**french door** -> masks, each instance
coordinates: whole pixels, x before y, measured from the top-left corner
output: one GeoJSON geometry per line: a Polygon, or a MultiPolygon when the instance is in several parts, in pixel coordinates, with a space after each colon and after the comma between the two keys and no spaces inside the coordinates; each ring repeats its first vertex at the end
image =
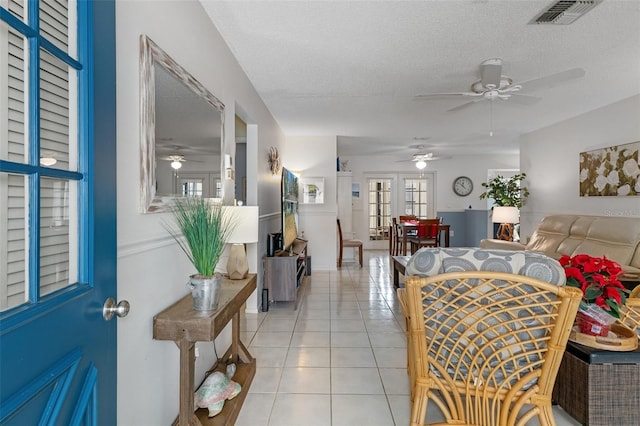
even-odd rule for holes
{"type": "Polygon", "coordinates": [[[115,4],[113,0],[90,1],[50,0],[0,0],[0,124],[0,348],[0,425],[58,424],[71,425],[115,425],[116,359],[116,325],[102,317],[106,298],[116,296],[115,89],[115,4]]]}
{"type": "Polygon", "coordinates": [[[392,222],[392,218],[401,215],[415,215],[419,217],[436,217],[437,211],[435,204],[435,173],[423,173],[417,174],[381,174],[366,176],[367,186],[366,201],[367,199],[366,218],[368,229],[366,248],[373,249],[383,249],[388,247],[389,227],[392,222]]]}
{"type": "Polygon", "coordinates": [[[398,214],[407,215],[412,215],[423,218],[435,218],[437,214],[437,210],[435,204],[435,173],[422,173],[420,175],[412,174],[400,174],[398,186],[399,187],[398,214]]]}

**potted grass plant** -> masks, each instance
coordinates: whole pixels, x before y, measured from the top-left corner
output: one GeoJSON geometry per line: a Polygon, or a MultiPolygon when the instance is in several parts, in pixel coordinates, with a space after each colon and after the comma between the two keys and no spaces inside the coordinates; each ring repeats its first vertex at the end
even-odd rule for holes
{"type": "Polygon", "coordinates": [[[195,310],[208,311],[217,309],[222,281],[222,276],[214,272],[222,254],[227,240],[237,225],[229,213],[219,204],[203,198],[188,197],[181,199],[177,199],[171,208],[173,223],[167,224],[166,228],[196,269],[197,274],[191,275],[187,286],[191,289],[195,310]]]}

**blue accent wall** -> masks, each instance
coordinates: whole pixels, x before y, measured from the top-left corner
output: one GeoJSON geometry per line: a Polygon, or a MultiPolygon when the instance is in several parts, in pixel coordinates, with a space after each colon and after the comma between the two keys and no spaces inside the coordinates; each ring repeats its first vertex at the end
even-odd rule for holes
{"type": "Polygon", "coordinates": [[[438,212],[438,216],[443,218],[443,224],[450,224],[450,228],[454,235],[450,239],[450,247],[478,247],[482,239],[487,238],[486,229],[489,212],[486,210],[478,210],[468,209],[468,210],[452,212],[438,212]]]}

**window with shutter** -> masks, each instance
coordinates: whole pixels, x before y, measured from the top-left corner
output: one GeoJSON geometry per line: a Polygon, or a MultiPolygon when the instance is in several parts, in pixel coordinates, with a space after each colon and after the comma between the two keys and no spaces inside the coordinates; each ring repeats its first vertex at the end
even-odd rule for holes
{"type": "Polygon", "coordinates": [[[0,0],[0,53],[2,57],[0,73],[0,117],[2,132],[0,140],[0,310],[6,310],[27,303],[37,303],[44,297],[79,281],[79,245],[81,229],[80,213],[83,205],[78,195],[82,193],[83,175],[80,158],[78,101],[79,97],[78,74],[82,67],[77,58],[76,2],[63,0],[0,0]]]}

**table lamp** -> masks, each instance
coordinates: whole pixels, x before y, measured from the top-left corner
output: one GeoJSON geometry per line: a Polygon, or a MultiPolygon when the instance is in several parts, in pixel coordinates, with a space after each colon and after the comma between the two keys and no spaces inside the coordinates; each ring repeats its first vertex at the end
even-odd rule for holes
{"type": "Polygon", "coordinates": [[[513,224],[519,223],[519,211],[517,207],[496,206],[493,208],[492,223],[500,223],[497,233],[497,238],[501,240],[513,241],[513,224]]]}
{"type": "Polygon", "coordinates": [[[227,267],[227,273],[230,279],[237,280],[246,278],[249,268],[245,247],[245,243],[254,243],[258,242],[259,223],[259,210],[258,206],[225,206],[225,208],[237,224],[233,232],[226,242],[231,244],[227,267]]]}

